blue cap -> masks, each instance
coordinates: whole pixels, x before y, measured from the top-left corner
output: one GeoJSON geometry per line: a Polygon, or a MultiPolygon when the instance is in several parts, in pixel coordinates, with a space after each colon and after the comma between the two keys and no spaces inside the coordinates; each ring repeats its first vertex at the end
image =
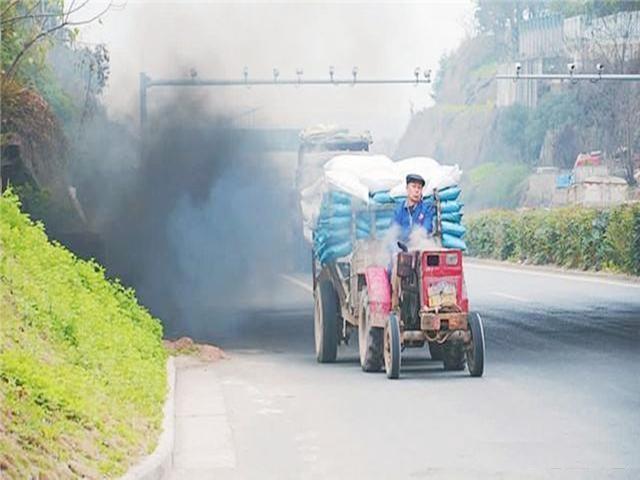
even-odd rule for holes
{"type": "Polygon", "coordinates": [[[406,182],[407,184],[412,183],[421,183],[424,188],[425,183],[426,183],[423,177],[417,174],[408,174],[406,177],[406,182]]]}

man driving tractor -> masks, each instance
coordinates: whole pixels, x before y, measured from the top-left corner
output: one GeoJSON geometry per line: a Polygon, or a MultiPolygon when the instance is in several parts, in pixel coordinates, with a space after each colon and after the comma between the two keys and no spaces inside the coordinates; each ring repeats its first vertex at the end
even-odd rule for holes
{"type": "MultiPolygon", "coordinates": [[[[423,190],[425,183],[424,178],[417,174],[408,174],[406,177],[407,198],[396,209],[394,215],[394,223],[399,229],[397,240],[403,244],[407,243],[414,228],[424,228],[427,234],[432,234],[433,228],[433,206],[423,201],[423,190]]],[[[393,306],[397,307],[397,293],[399,286],[399,280],[395,271],[396,266],[393,260],[387,270],[393,294],[393,306]]],[[[395,254],[393,258],[395,261],[395,254]]]]}
{"type": "Polygon", "coordinates": [[[427,233],[431,234],[433,229],[433,205],[423,202],[423,190],[425,183],[424,178],[417,174],[408,174],[406,178],[407,198],[396,209],[394,215],[394,224],[398,225],[400,229],[399,240],[404,243],[408,241],[410,234],[414,227],[424,227],[427,233]]]}

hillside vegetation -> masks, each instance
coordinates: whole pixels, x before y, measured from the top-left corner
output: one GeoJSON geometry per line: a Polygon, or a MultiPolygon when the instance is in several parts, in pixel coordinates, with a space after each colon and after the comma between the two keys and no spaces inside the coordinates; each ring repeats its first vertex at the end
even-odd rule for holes
{"type": "Polygon", "coordinates": [[[605,65],[607,73],[640,73],[640,52],[635,34],[640,2],[613,0],[605,2],[594,0],[555,2],[528,1],[502,2],[474,0],[474,32],[454,51],[442,57],[433,85],[435,105],[414,114],[395,152],[396,157],[426,155],[448,164],[459,164],[465,172],[462,182],[467,212],[491,208],[512,208],[521,205],[527,177],[539,167],[572,168],[578,153],[600,150],[611,175],[623,177],[629,185],[635,186],[640,147],[640,86],[631,82],[556,82],[516,83],[494,79],[497,73],[514,72],[516,62],[521,63],[524,73],[565,73],[568,63],[578,63],[579,73],[593,72],[597,64],[605,65]],[[551,47],[532,49],[530,43],[541,44],[550,21],[565,40],[551,47]],[[580,33],[580,43],[562,36],[566,21],[588,25],[591,30],[580,33]],[[509,188],[495,188],[499,182],[509,188]]]}
{"type": "Polygon", "coordinates": [[[446,164],[459,164],[465,172],[462,181],[465,203],[467,211],[498,207],[512,208],[518,205],[527,177],[531,171],[531,165],[525,163],[518,155],[517,150],[503,140],[510,133],[509,112],[496,106],[496,82],[494,78],[498,67],[495,40],[486,36],[479,36],[467,40],[453,53],[443,58],[434,87],[435,106],[414,114],[398,146],[396,157],[405,157],[419,155],[429,155],[446,164]]]}
{"type": "Polygon", "coordinates": [[[104,270],[94,262],[80,260],[60,245],[50,243],[41,224],[35,224],[20,211],[17,196],[6,191],[0,201],[0,477],[13,479],[40,478],[112,478],[124,472],[131,463],[154,448],[159,431],[166,388],[165,354],[160,323],[138,304],[133,291],[105,278],[104,270]]]}

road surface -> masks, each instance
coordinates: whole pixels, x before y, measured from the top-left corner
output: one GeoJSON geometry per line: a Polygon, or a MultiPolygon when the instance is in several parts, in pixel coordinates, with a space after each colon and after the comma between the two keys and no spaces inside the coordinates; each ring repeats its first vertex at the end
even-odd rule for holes
{"type": "Polygon", "coordinates": [[[388,381],[384,374],[363,374],[357,361],[357,344],[341,348],[337,364],[317,365],[313,353],[312,300],[305,275],[281,278],[266,299],[270,305],[233,313],[219,313],[193,335],[219,344],[230,352],[232,359],[203,368],[182,370],[178,378],[179,402],[203,401],[213,420],[210,424],[194,415],[178,416],[174,479],[368,479],[475,478],[640,479],[640,285],[468,263],[466,270],[469,293],[473,308],[481,312],[485,325],[487,356],[484,378],[470,378],[466,372],[444,372],[440,363],[428,361],[426,350],[412,350],[404,356],[400,381],[388,381]],[[204,440],[207,432],[213,432],[211,441],[204,440]]]}

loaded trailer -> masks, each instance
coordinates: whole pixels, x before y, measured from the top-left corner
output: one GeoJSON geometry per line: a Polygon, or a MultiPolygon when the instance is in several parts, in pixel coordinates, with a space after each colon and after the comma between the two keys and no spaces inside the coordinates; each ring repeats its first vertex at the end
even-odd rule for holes
{"type": "MultiPolygon", "coordinates": [[[[345,257],[322,261],[314,247],[312,265],[314,300],[314,331],[316,355],[319,363],[336,362],[339,343],[347,344],[356,330],[358,337],[360,364],[365,372],[375,372],[384,369],[389,379],[399,378],[402,352],[408,348],[428,348],[433,360],[442,361],[445,370],[468,370],[471,376],[478,377],[483,375],[485,345],[482,321],[479,314],[470,311],[464,275],[462,250],[438,246],[413,250],[398,241],[399,251],[390,251],[389,235],[384,238],[376,238],[376,217],[379,212],[392,210],[394,205],[380,205],[373,203],[356,202],[352,208],[351,237],[352,252],[345,257]],[[356,217],[370,219],[370,235],[364,239],[356,230],[356,217]]],[[[434,190],[435,212],[435,239],[442,235],[442,213],[438,192],[434,190]]]]}

